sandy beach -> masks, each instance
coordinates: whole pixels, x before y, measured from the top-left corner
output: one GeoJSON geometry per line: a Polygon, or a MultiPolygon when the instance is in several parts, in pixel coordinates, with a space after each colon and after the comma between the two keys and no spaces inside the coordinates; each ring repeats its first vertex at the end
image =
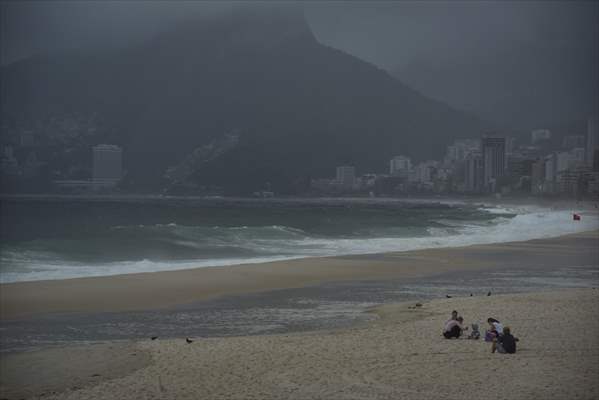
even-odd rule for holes
{"type": "Polygon", "coordinates": [[[388,305],[372,310],[380,317],[371,324],[342,330],[296,334],[205,339],[197,337],[189,345],[184,338],[115,344],[91,345],[84,350],[80,347],[41,351],[37,353],[11,356],[3,363],[2,398],[87,399],[421,399],[452,399],[475,398],[510,399],[599,399],[599,318],[599,289],[570,289],[558,291],[511,295],[467,297],[435,300],[418,307],[413,303],[388,305]],[[509,325],[520,341],[515,355],[490,354],[490,343],[463,339],[445,340],[439,333],[452,308],[457,309],[470,322],[481,322],[491,315],[509,325]]]}
{"type": "MultiPolygon", "coordinates": [[[[427,301],[392,304],[373,308],[374,321],[349,328],[286,334],[215,338],[193,337],[193,343],[186,343],[185,338],[111,342],[79,345],[3,355],[0,362],[0,398],[103,399],[200,399],[455,399],[484,397],[502,399],[599,399],[599,318],[599,290],[592,288],[501,295],[445,298],[427,301]],[[517,355],[491,354],[488,342],[464,340],[444,340],[439,333],[451,310],[458,309],[468,323],[477,322],[482,326],[489,315],[506,323],[520,340],[517,355]]],[[[448,271],[471,271],[518,266],[530,269],[578,265],[599,265],[598,231],[554,238],[490,245],[359,256],[310,259],[254,265],[84,279],[7,284],[1,286],[2,318],[28,319],[32,316],[71,311],[86,312],[159,308],[219,296],[343,280],[421,278],[448,271]]]]}
{"type": "Polygon", "coordinates": [[[0,285],[0,320],[29,317],[45,313],[125,311],[158,309],[223,296],[313,285],[325,282],[421,278],[451,271],[474,271],[486,269],[526,266],[527,269],[573,265],[599,265],[599,231],[592,231],[553,238],[456,248],[445,248],[358,256],[315,258],[257,264],[111,276],[62,280],[13,283],[0,285]]]}

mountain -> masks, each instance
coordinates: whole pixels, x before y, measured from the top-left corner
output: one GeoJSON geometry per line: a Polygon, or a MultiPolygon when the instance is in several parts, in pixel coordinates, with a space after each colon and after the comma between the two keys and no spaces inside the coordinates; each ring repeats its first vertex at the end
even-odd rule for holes
{"type": "Polygon", "coordinates": [[[461,109],[466,110],[484,119],[515,128],[529,130],[541,127],[562,126],[566,123],[575,122],[570,126],[575,126],[599,109],[599,50],[596,45],[596,34],[588,37],[582,36],[576,40],[565,41],[561,40],[514,43],[510,46],[488,50],[485,54],[477,53],[454,62],[436,63],[414,61],[391,71],[392,75],[427,95],[461,109]]]}
{"type": "Polygon", "coordinates": [[[193,21],[157,36],[140,46],[100,53],[72,53],[33,58],[6,66],[1,70],[3,117],[37,119],[56,113],[97,113],[120,132],[129,184],[135,188],[157,189],[162,185],[165,173],[193,154],[205,154],[204,147],[234,133],[236,145],[193,164],[198,167],[191,176],[197,184],[223,186],[227,193],[247,193],[267,186],[278,192],[292,192],[311,178],[332,176],[336,165],[353,164],[360,173],[386,170],[390,157],[405,153],[417,160],[440,157],[448,144],[456,138],[477,137],[490,128],[488,124],[422,95],[375,66],[318,42],[301,14],[277,9],[237,9],[217,19],[193,21]]]}

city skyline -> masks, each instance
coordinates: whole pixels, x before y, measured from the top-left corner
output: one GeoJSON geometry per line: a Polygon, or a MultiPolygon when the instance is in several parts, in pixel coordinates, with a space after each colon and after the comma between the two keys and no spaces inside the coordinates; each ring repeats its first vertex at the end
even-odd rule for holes
{"type": "Polygon", "coordinates": [[[552,137],[551,131],[544,129],[536,129],[530,132],[530,142],[514,147],[512,138],[495,134],[484,134],[478,139],[459,139],[447,148],[447,152],[443,160],[428,160],[413,164],[408,154],[398,155],[389,160],[389,174],[382,174],[369,171],[360,175],[353,166],[337,166],[337,177],[333,180],[328,181],[321,179],[314,182],[313,188],[324,192],[337,193],[351,189],[357,192],[377,188],[376,179],[396,181],[392,191],[385,194],[433,193],[492,194],[499,193],[504,195],[514,193],[537,195],[564,195],[572,197],[599,195],[599,148],[596,143],[599,136],[594,116],[588,118],[587,131],[584,137],[585,146],[581,146],[582,142],[577,135],[565,136],[560,149],[547,150],[542,148],[552,137]],[[353,180],[349,181],[342,172],[350,169],[353,180]]]}

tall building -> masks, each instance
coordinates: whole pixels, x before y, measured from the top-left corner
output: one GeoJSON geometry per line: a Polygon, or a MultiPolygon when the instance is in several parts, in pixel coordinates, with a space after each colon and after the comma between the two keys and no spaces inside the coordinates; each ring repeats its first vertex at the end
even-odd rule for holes
{"type": "Polygon", "coordinates": [[[453,145],[448,146],[445,159],[449,163],[458,161],[456,162],[464,161],[469,154],[480,151],[480,141],[475,139],[459,139],[454,141],[453,145]]]}
{"type": "Polygon", "coordinates": [[[122,149],[115,145],[101,144],[93,147],[93,181],[100,182],[116,184],[122,177],[122,149]]]}
{"type": "Polygon", "coordinates": [[[555,182],[558,170],[558,158],[556,153],[551,153],[545,157],[545,167],[544,174],[546,182],[555,182]]]}
{"type": "Polygon", "coordinates": [[[451,145],[447,147],[445,158],[445,162],[450,164],[459,160],[459,151],[457,146],[455,145],[451,145]]]}
{"type": "Polygon", "coordinates": [[[593,116],[588,119],[587,126],[587,132],[586,155],[586,162],[588,166],[593,167],[596,152],[599,148],[599,129],[597,116],[593,116]]]}
{"type": "Polygon", "coordinates": [[[569,151],[571,163],[574,163],[569,167],[577,167],[583,164],[584,164],[586,150],[582,147],[576,147],[578,148],[574,148],[569,151]]]}
{"type": "Polygon", "coordinates": [[[527,157],[520,153],[513,153],[507,157],[507,175],[515,179],[525,176],[532,176],[532,164],[537,160],[531,157],[527,157]]]}
{"type": "Polygon", "coordinates": [[[481,153],[477,152],[472,152],[466,157],[465,162],[465,177],[464,175],[465,190],[469,192],[481,192],[483,187],[483,161],[481,153]]]}
{"type": "Polygon", "coordinates": [[[545,179],[545,158],[539,158],[532,164],[531,177],[531,191],[536,194],[539,194],[543,192],[543,190],[545,179]]]}
{"type": "Polygon", "coordinates": [[[495,192],[496,188],[497,179],[506,175],[506,140],[504,137],[486,136],[482,138],[482,142],[483,176],[483,183],[487,191],[495,192]]]}
{"type": "Polygon", "coordinates": [[[429,160],[425,162],[420,163],[413,169],[410,177],[410,181],[421,183],[428,183],[432,182],[433,176],[435,172],[438,165],[436,161],[429,160]]]}
{"type": "Polygon", "coordinates": [[[556,164],[555,169],[556,173],[564,171],[568,169],[572,166],[572,157],[570,153],[568,152],[557,152],[556,155],[556,164]]]}
{"type": "Polygon", "coordinates": [[[506,154],[513,154],[516,148],[516,138],[512,137],[506,137],[506,154]]]}
{"type": "Polygon", "coordinates": [[[390,160],[390,174],[398,176],[407,176],[411,168],[411,159],[406,156],[399,155],[390,160]]]}
{"type": "Polygon", "coordinates": [[[336,179],[337,183],[346,186],[350,186],[354,185],[355,181],[355,167],[351,166],[338,166],[336,169],[336,179]]]}

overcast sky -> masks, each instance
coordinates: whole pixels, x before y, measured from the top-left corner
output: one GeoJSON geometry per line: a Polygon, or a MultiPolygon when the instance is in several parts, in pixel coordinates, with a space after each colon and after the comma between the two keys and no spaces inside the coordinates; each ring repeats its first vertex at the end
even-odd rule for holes
{"type": "MultiPolygon", "coordinates": [[[[321,42],[343,50],[387,69],[413,62],[449,63],[476,54],[488,54],[517,42],[533,42],[567,46],[581,44],[598,47],[599,2],[595,1],[445,1],[425,1],[351,2],[299,2],[314,33],[321,42]]],[[[1,51],[2,65],[37,53],[102,45],[120,45],[155,34],[185,19],[222,13],[236,3],[198,1],[1,1],[1,26],[2,32],[1,51]]]]}

